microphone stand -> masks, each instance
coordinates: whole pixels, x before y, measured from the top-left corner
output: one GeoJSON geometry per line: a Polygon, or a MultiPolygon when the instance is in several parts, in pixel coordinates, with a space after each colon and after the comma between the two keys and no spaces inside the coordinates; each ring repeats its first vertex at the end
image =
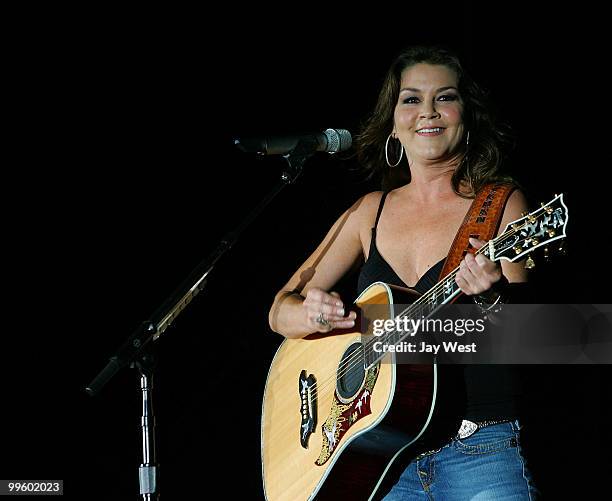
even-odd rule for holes
{"type": "Polygon", "coordinates": [[[142,412],[141,421],[142,443],[142,462],[139,468],[140,493],[143,501],[156,501],[158,497],[155,428],[152,394],[155,359],[153,344],[200,291],[204,289],[207,277],[221,257],[233,246],[244,231],[263,211],[268,204],[289,184],[293,184],[302,172],[305,161],[315,153],[318,144],[315,138],[301,138],[293,150],[282,157],[286,159],[288,165],[281,175],[281,179],[235,230],[229,232],[221,240],[214,251],[198,265],[181,284],[146,321],[141,324],[123,344],[104,367],[84,390],[91,396],[96,396],[120,369],[128,365],[139,370],[140,388],[142,395],[142,412]]]}

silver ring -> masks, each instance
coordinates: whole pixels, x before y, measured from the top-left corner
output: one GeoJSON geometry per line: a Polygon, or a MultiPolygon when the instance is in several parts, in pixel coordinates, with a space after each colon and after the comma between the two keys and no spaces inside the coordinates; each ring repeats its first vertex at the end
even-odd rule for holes
{"type": "Polygon", "coordinates": [[[324,318],[323,313],[324,312],[320,312],[318,316],[315,320],[315,322],[321,325],[329,326],[331,325],[329,321],[324,318]]]}

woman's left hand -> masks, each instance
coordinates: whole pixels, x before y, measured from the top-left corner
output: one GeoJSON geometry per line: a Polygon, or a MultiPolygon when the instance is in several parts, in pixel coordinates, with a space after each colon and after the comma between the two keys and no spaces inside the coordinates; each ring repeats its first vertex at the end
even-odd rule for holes
{"type": "MultiPolygon", "coordinates": [[[[502,272],[501,265],[497,262],[492,261],[482,254],[474,255],[468,252],[460,264],[459,270],[456,275],[456,282],[464,293],[468,295],[477,295],[490,290],[502,277],[502,272]]],[[[469,238],[470,243],[475,249],[480,249],[487,242],[473,238],[469,238]]]]}

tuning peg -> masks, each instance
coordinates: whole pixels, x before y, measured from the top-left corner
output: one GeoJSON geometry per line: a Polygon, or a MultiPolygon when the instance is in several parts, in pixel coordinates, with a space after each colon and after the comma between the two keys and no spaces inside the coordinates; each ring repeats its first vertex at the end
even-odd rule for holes
{"type": "Polygon", "coordinates": [[[528,215],[530,213],[527,211],[522,211],[521,214],[522,217],[524,217],[528,215]]]}
{"type": "Polygon", "coordinates": [[[525,264],[525,269],[531,270],[532,269],[535,267],[535,263],[531,256],[529,256],[526,261],[525,264]]]}

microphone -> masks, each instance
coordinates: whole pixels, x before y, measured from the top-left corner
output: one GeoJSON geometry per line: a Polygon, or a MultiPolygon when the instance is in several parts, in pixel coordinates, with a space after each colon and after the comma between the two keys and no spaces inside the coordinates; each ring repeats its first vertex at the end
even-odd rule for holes
{"type": "Polygon", "coordinates": [[[327,152],[331,154],[349,149],[352,144],[352,138],[350,132],[344,129],[328,129],[321,133],[314,133],[298,135],[278,136],[269,136],[263,137],[235,139],[234,144],[244,152],[253,152],[265,155],[283,155],[288,153],[294,149],[300,140],[309,144],[313,151],[318,151],[327,152]]]}

